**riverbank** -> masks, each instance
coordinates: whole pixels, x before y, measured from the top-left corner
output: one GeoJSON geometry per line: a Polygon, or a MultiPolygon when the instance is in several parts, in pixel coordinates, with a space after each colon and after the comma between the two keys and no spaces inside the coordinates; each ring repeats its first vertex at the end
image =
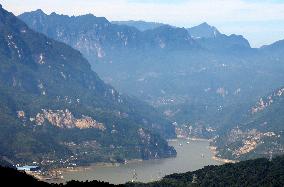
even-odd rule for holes
{"type": "Polygon", "coordinates": [[[191,138],[189,139],[184,138],[180,139],[169,140],[169,145],[174,146],[178,153],[176,157],[162,159],[148,160],[135,159],[129,160],[125,163],[97,163],[86,166],[79,166],[64,168],[58,168],[48,172],[48,173],[52,175],[51,179],[43,180],[50,183],[65,183],[66,181],[75,180],[84,181],[89,180],[97,180],[104,181],[116,184],[122,184],[133,179],[136,175],[138,182],[149,182],[158,180],[167,175],[174,173],[182,173],[199,169],[209,165],[219,165],[227,162],[228,161],[215,158],[214,149],[211,150],[209,144],[210,140],[206,139],[191,138]]]}
{"type": "Polygon", "coordinates": [[[60,168],[53,170],[54,171],[55,171],[70,172],[84,171],[90,169],[94,167],[117,167],[121,165],[135,163],[143,162],[145,160],[139,159],[130,159],[132,160],[127,160],[123,163],[113,162],[114,163],[107,162],[103,162],[93,163],[87,166],[78,166],[74,167],[60,168]]]}
{"type": "Polygon", "coordinates": [[[217,151],[217,147],[213,146],[209,146],[210,151],[211,151],[214,156],[212,156],[212,159],[219,162],[228,163],[236,163],[239,161],[235,160],[232,160],[221,158],[217,156],[216,156],[218,152],[217,151]]]}
{"type": "Polygon", "coordinates": [[[174,147],[177,152],[177,156],[175,157],[161,159],[149,160],[134,160],[130,161],[126,164],[96,164],[90,167],[84,168],[69,168],[64,170],[63,175],[65,181],[76,180],[83,181],[90,180],[97,180],[104,181],[115,184],[124,184],[125,182],[134,180],[138,182],[147,182],[156,181],[167,175],[174,173],[184,173],[190,171],[194,171],[202,168],[209,165],[218,165],[221,163],[216,161],[211,158],[213,155],[209,149],[209,141],[194,141],[183,139],[177,139],[175,140],[170,140],[169,145],[174,147]]]}
{"type": "MultiPolygon", "coordinates": [[[[217,147],[211,146],[209,146],[209,148],[212,153],[213,154],[212,159],[218,162],[225,163],[234,163],[239,162],[235,160],[231,160],[218,157],[217,155],[218,151],[217,153],[217,147]]],[[[187,140],[196,141],[205,141],[212,142],[212,140],[210,139],[194,138],[186,138],[187,140]]]]}
{"type": "Polygon", "coordinates": [[[93,163],[89,165],[85,166],[77,166],[71,167],[57,168],[49,170],[46,172],[42,173],[40,172],[26,171],[27,174],[30,175],[39,180],[42,181],[49,183],[54,183],[58,184],[62,183],[66,183],[66,181],[63,176],[65,173],[80,172],[84,172],[92,169],[98,167],[103,167],[107,168],[116,167],[127,164],[140,163],[144,161],[141,159],[132,159],[130,160],[126,160],[125,163],[118,163],[112,162],[114,163],[107,162],[103,162],[93,163]]]}

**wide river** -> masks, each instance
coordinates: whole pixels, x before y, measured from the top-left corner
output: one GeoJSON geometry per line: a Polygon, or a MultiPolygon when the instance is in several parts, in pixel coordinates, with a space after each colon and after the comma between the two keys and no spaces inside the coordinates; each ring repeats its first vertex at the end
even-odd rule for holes
{"type": "Polygon", "coordinates": [[[63,176],[65,181],[74,180],[86,181],[87,180],[97,180],[109,182],[115,184],[120,184],[125,182],[130,181],[134,178],[138,181],[143,182],[148,182],[161,179],[163,176],[174,173],[180,173],[200,169],[208,165],[218,165],[221,163],[212,159],[212,154],[209,149],[209,141],[192,141],[188,140],[178,139],[178,140],[169,142],[170,145],[174,146],[177,152],[177,156],[173,158],[170,158],[154,160],[140,161],[117,165],[96,165],[88,167],[88,168],[65,172],[63,172],[63,176]]]}

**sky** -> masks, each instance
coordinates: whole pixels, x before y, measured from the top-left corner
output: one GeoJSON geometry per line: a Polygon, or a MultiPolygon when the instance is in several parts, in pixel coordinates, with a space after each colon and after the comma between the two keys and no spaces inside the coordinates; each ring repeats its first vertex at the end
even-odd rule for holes
{"type": "Polygon", "coordinates": [[[242,35],[249,40],[250,44],[254,47],[258,47],[269,44],[279,40],[284,39],[284,0],[0,0],[0,4],[6,9],[17,15],[24,12],[40,9],[49,14],[53,12],[70,15],[81,15],[91,13],[96,16],[105,17],[110,21],[127,20],[140,20],[165,23],[180,27],[191,27],[199,24],[205,22],[216,27],[224,34],[237,34],[242,35]]]}

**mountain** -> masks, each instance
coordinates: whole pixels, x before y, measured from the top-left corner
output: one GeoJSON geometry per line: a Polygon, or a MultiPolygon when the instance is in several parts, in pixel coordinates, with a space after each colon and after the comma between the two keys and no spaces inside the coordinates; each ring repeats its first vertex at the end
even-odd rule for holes
{"type": "Polygon", "coordinates": [[[30,163],[35,162],[47,165],[81,164],[100,161],[123,161],[124,159],[139,158],[147,159],[174,156],[176,151],[169,146],[164,138],[170,138],[175,137],[174,129],[171,123],[163,118],[156,110],[135,98],[126,96],[118,92],[112,87],[104,83],[92,70],[87,60],[77,51],[63,43],[50,39],[43,35],[34,31],[12,14],[1,8],[0,15],[0,97],[0,155],[9,158],[15,163],[30,163]]]}
{"type": "Polygon", "coordinates": [[[19,18],[26,22],[32,29],[45,34],[50,37],[68,44],[81,51],[87,58],[92,59],[91,64],[95,65],[96,60],[101,60],[107,63],[112,63],[116,58],[125,57],[131,50],[134,54],[145,51],[157,50],[173,48],[170,43],[166,43],[165,39],[171,42],[176,39],[186,46],[190,46],[195,45],[191,38],[185,29],[175,28],[164,24],[162,27],[158,27],[151,32],[142,32],[135,28],[124,25],[111,24],[110,22],[103,17],[97,17],[91,14],[84,15],[75,17],[76,16],[71,16],[59,15],[55,13],[48,15],[41,10],[37,10],[32,12],[20,15],[19,18]],[[176,34],[177,38],[166,32],[168,31],[172,34],[176,34]]]}
{"type": "Polygon", "coordinates": [[[265,53],[271,58],[276,58],[277,61],[280,61],[280,59],[282,60],[284,56],[283,53],[284,55],[284,40],[279,40],[281,41],[278,41],[269,45],[262,46],[260,49],[263,53],[265,53]]]}
{"type": "Polygon", "coordinates": [[[92,15],[74,16],[66,16],[53,13],[49,15],[37,11],[22,14],[18,17],[26,22],[32,29],[45,34],[54,39],[64,42],[81,51],[84,56],[88,59],[92,67],[104,81],[112,85],[120,92],[135,96],[150,104],[165,115],[169,120],[174,122],[178,135],[195,137],[212,138],[240,124],[247,114],[248,109],[259,98],[266,94],[269,90],[273,90],[284,85],[284,67],[280,57],[281,52],[273,49],[257,48],[252,48],[247,40],[242,36],[233,34],[227,35],[221,33],[215,28],[206,24],[202,24],[194,28],[197,34],[200,29],[200,38],[192,37],[187,29],[165,25],[142,32],[135,28],[124,25],[118,25],[110,23],[104,18],[99,18],[92,15]]]}
{"type": "Polygon", "coordinates": [[[190,34],[192,37],[197,39],[204,38],[215,38],[221,35],[221,33],[213,26],[207,25],[209,24],[205,22],[201,24],[190,28],[188,30],[190,34]]]}
{"type": "Polygon", "coordinates": [[[283,106],[284,102],[284,88],[279,88],[266,96],[260,98],[256,104],[251,107],[246,116],[241,123],[228,130],[228,132],[222,135],[215,140],[215,143],[218,148],[219,156],[231,159],[242,160],[259,157],[269,157],[275,155],[280,155],[284,154],[284,129],[283,125],[284,117],[284,110],[283,106]]]}
{"type": "MultiPolygon", "coordinates": [[[[251,85],[240,86],[240,81],[234,77],[236,76],[242,77],[247,76],[252,77],[251,72],[247,75],[239,75],[252,70],[241,70],[242,68],[247,69],[254,69],[254,67],[247,67],[244,63],[250,63],[246,55],[240,59],[239,57],[243,52],[252,50],[246,40],[239,36],[234,35],[228,36],[221,34],[214,38],[202,38],[199,40],[192,38],[186,29],[173,27],[166,25],[142,32],[132,27],[112,24],[103,18],[99,18],[92,15],[76,16],[78,17],[59,15],[54,13],[47,15],[40,10],[23,14],[18,17],[26,22],[30,27],[37,31],[45,34],[54,39],[68,44],[81,51],[83,55],[87,57],[92,65],[93,69],[98,73],[103,80],[111,84],[120,91],[140,98],[155,106],[162,105],[168,103],[183,104],[188,101],[201,100],[207,95],[210,95],[210,100],[220,100],[219,96],[223,97],[222,90],[225,92],[235,92],[240,89],[245,90],[250,89],[251,85]],[[221,51],[216,54],[216,50],[221,51]],[[231,82],[239,82],[234,84],[231,82]]],[[[211,103],[211,101],[207,101],[203,103],[211,103]]],[[[252,94],[249,92],[246,97],[252,94]]],[[[219,107],[221,103],[215,105],[219,107]]]]}
{"type": "Polygon", "coordinates": [[[141,31],[143,31],[155,29],[161,26],[163,26],[166,24],[153,22],[139,21],[130,20],[128,21],[113,21],[110,23],[120,25],[126,25],[132,27],[134,27],[141,31]]]}
{"type": "MultiPolygon", "coordinates": [[[[188,30],[190,36],[204,48],[211,50],[215,52],[219,51],[224,52],[224,51],[228,52],[245,49],[247,50],[250,49],[250,45],[248,41],[244,38],[242,36],[233,34],[228,36],[219,32],[217,28],[208,24],[208,23],[205,22],[201,24],[187,29],[187,32],[188,30]]],[[[115,21],[110,23],[121,25],[125,25],[136,28],[140,31],[142,31],[153,30],[163,26],[169,26],[167,27],[178,28],[173,26],[160,23],[140,21],[115,21]]]]}
{"type": "Polygon", "coordinates": [[[217,28],[213,26],[212,26],[205,22],[199,25],[187,29],[190,34],[200,45],[206,49],[216,52],[222,53],[226,52],[227,53],[244,53],[251,52],[252,50],[248,41],[242,36],[233,34],[228,36],[219,32],[217,28]]]}

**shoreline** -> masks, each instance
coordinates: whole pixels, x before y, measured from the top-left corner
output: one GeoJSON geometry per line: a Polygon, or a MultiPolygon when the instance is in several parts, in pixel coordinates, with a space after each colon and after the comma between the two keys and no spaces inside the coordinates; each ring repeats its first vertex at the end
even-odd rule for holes
{"type": "Polygon", "coordinates": [[[233,160],[221,158],[215,155],[217,155],[217,147],[213,146],[209,146],[209,148],[213,155],[211,158],[216,161],[224,163],[224,164],[229,163],[235,163],[239,162],[237,160],[233,160]]]}
{"type": "MultiPolygon", "coordinates": [[[[62,183],[66,183],[67,181],[63,178],[64,174],[64,173],[75,172],[90,170],[94,167],[117,167],[121,165],[133,163],[143,162],[145,160],[139,159],[131,159],[125,161],[127,162],[123,163],[118,163],[104,162],[92,163],[88,165],[84,166],[64,167],[48,170],[49,175],[44,175],[39,173],[29,172],[29,174],[42,181],[44,181],[50,183],[58,183],[56,184],[62,183]]],[[[235,163],[239,161],[234,160],[224,159],[216,156],[217,154],[216,147],[212,146],[209,145],[208,147],[210,151],[212,154],[211,159],[216,161],[222,164],[231,163],[235,163]]],[[[166,141],[171,142],[175,142],[181,140],[198,141],[209,142],[213,141],[210,139],[196,138],[192,138],[186,137],[188,138],[183,138],[169,139],[166,141]]]]}
{"type": "Polygon", "coordinates": [[[62,177],[63,178],[55,178],[51,177],[51,179],[47,181],[48,180],[44,180],[49,183],[64,183],[68,182],[63,177],[64,172],[65,173],[74,172],[78,172],[83,171],[90,170],[94,167],[117,167],[121,165],[135,163],[143,162],[145,160],[139,159],[129,159],[131,160],[127,160],[125,163],[121,163],[115,162],[114,163],[108,162],[104,162],[92,163],[88,165],[84,166],[66,167],[57,168],[47,171],[50,173],[60,173],[60,174],[62,177]]]}
{"type": "Polygon", "coordinates": [[[92,163],[89,165],[83,166],[65,167],[61,167],[53,169],[46,171],[49,173],[48,175],[36,172],[28,171],[24,171],[29,175],[30,175],[39,180],[44,182],[58,184],[63,183],[63,184],[67,182],[63,177],[63,173],[73,172],[77,172],[89,170],[93,168],[94,167],[112,167],[116,166],[117,167],[124,164],[135,163],[143,162],[143,160],[141,159],[129,159],[131,160],[127,160],[127,162],[123,163],[118,163],[104,162],[92,163]]]}
{"type": "MultiPolygon", "coordinates": [[[[221,163],[222,164],[231,163],[235,163],[239,162],[237,160],[233,160],[221,158],[215,155],[217,155],[217,150],[216,152],[217,147],[213,146],[210,146],[209,144],[209,148],[210,152],[214,155],[211,158],[211,159],[221,163]]],[[[178,141],[178,139],[184,140],[197,141],[201,141],[212,142],[212,139],[199,138],[191,137],[179,137],[175,139],[171,139],[167,141],[169,142],[173,142],[178,141]]]]}
{"type": "Polygon", "coordinates": [[[193,138],[188,137],[187,139],[186,137],[186,140],[197,141],[205,141],[210,142],[213,140],[209,139],[201,138],[197,138],[191,137],[193,138]]]}
{"type": "Polygon", "coordinates": [[[202,138],[190,137],[178,137],[175,139],[168,139],[167,142],[175,142],[179,140],[183,140],[198,141],[203,141],[210,142],[213,140],[209,139],[202,138]]]}
{"type": "MultiPolygon", "coordinates": [[[[82,171],[90,169],[93,167],[98,167],[96,166],[105,167],[110,167],[122,165],[126,164],[135,163],[146,161],[147,160],[139,159],[129,159],[131,160],[126,160],[126,162],[125,163],[121,163],[115,162],[114,163],[108,162],[103,162],[93,163],[89,165],[85,166],[77,166],[73,167],[57,168],[49,171],[67,172],[71,172],[74,171],[74,172],[78,171],[82,171]]],[[[166,141],[171,142],[177,142],[178,140],[182,140],[199,141],[204,141],[208,142],[212,141],[210,139],[194,138],[177,138],[175,139],[169,139],[166,141]]],[[[163,159],[165,158],[161,158],[159,159],[163,159]]],[[[154,160],[156,159],[151,159],[154,160]]]]}

